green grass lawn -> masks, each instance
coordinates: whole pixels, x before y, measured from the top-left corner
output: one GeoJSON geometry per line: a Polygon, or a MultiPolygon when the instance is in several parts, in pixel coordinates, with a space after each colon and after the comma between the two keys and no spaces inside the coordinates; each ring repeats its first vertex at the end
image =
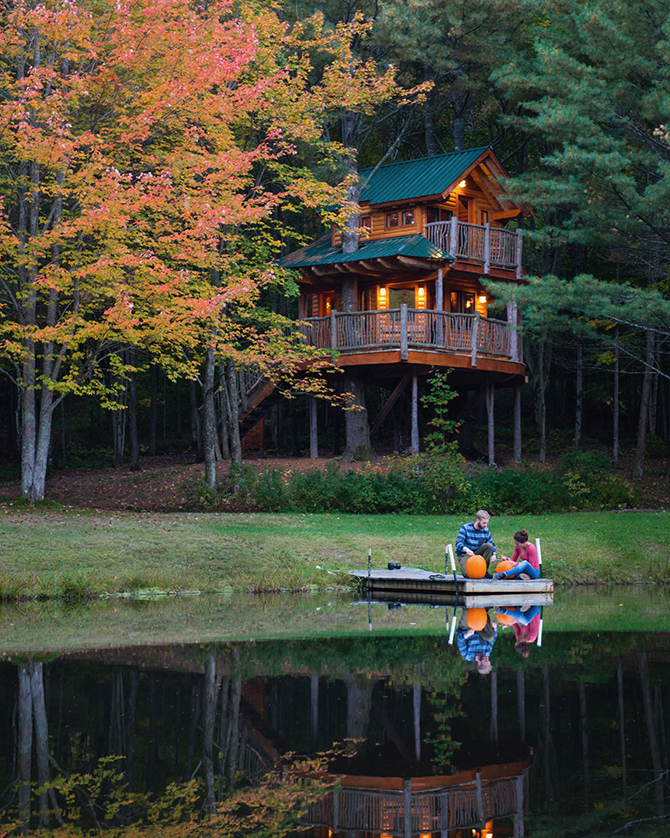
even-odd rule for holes
{"type": "MultiPolygon", "coordinates": [[[[343,582],[343,571],[366,566],[368,546],[373,549],[373,566],[382,567],[390,560],[437,571],[444,569],[444,543],[453,542],[462,520],[452,516],[388,516],[178,513],[168,514],[105,513],[59,508],[32,510],[8,505],[0,506],[0,598],[77,596],[148,591],[259,591],[337,588],[343,582]]],[[[670,517],[669,513],[615,512],[492,518],[491,528],[501,554],[512,554],[512,534],[522,526],[527,528],[531,538],[541,537],[545,574],[560,584],[670,582],[670,517]]]]}

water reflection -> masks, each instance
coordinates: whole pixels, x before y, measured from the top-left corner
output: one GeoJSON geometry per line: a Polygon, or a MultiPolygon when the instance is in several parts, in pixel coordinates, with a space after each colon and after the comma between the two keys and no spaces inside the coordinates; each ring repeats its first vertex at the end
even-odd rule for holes
{"type": "Polygon", "coordinates": [[[148,803],[172,784],[194,787],[192,808],[180,803],[184,817],[212,812],[237,789],[252,788],[291,751],[307,757],[345,740],[354,740],[348,754],[331,758],[329,772],[340,777],[340,787],[310,805],[302,818],[311,838],[333,835],[360,838],[371,835],[455,838],[494,836],[606,835],[625,828],[621,835],[667,835],[670,681],[670,635],[663,633],[552,632],[539,649],[536,642],[540,613],[529,609],[497,608],[459,611],[455,641],[450,646],[448,632],[430,635],[134,647],[96,650],[38,661],[16,660],[0,664],[0,787],[4,789],[2,821],[54,827],[59,816],[78,819],[85,827],[126,824],[146,813],[148,803]],[[91,776],[109,755],[118,755],[119,778],[80,791],[77,807],[66,805],[61,779],[91,776]],[[489,671],[461,647],[476,636],[480,643],[493,642],[489,671]],[[535,630],[529,657],[518,646],[535,630]]]}

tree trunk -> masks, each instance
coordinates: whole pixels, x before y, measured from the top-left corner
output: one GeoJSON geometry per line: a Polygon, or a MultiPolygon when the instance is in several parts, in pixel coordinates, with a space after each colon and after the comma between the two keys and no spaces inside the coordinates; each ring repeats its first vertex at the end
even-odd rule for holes
{"type": "Polygon", "coordinates": [[[466,92],[462,92],[456,95],[454,103],[454,116],[452,130],[452,139],[454,151],[462,151],[465,147],[465,131],[466,117],[469,100],[469,96],[466,92]]]}
{"type": "Polygon", "coordinates": [[[189,391],[191,418],[191,433],[193,454],[196,462],[202,462],[204,458],[200,412],[198,407],[197,392],[197,386],[195,380],[189,380],[189,391]]]}
{"type": "MultiPolygon", "coordinates": [[[[426,156],[432,156],[437,153],[436,146],[434,116],[434,87],[426,93],[424,105],[424,131],[426,151],[426,156]]],[[[425,79],[430,81],[430,75],[428,69],[425,70],[425,79]]]]}
{"type": "Polygon", "coordinates": [[[238,464],[242,462],[242,448],[240,432],[239,411],[239,395],[237,369],[232,359],[227,359],[226,364],[226,384],[228,419],[229,423],[231,447],[231,458],[232,462],[238,464]]]}
{"type": "Polygon", "coordinates": [[[18,711],[19,726],[18,731],[18,814],[20,834],[28,835],[31,810],[31,789],[30,784],[31,776],[32,740],[33,731],[32,710],[32,699],[29,666],[21,666],[18,671],[19,682],[18,711]]]}
{"type": "Polygon", "coordinates": [[[645,459],[646,437],[653,371],[652,370],[655,336],[651,329],[646,329],[646,364],[643,379],[638,425],[637,444],[634,463],[637,477],[642,478],[644,470],[645,459]]]}
{"type": "MultiPolygon", "coordinates": [[[[130,466],[130,472],[140,472],[140,450],[138,430],[138,422],[137,373],[134,371],[130,373],[129,386],[128,413],[128,428],[130,440],[131,461],[130,466]]],[[[136,351],[134,347],[129,348],[129,362],[132,367],[136,367],[136,351]]]]}
{"type": "Polygon", "coordinates": [[[149,456],[155,456],[157,448],[157,433],[158,411],[158,366],[155,362],[150,365],[150,427],[148,452],[149,456]]]}
{"type": "Polygon", "coordinates": [[[346,444],[343,456],[344,461],[368,459],[371,454],[371,447],[368,417],[365,400],[364,383],[362,379],[356,378],[346,373],[343,385],[344,391],[351,394],[350,409],[345,409],[345,422],[346,444]]]}
{"type": "Polygon", "coordinates": [[[214,345],[209,345],[206,350],[203,383],[203,427],[205,466],[205,484],[212,493],[216,490],[216,450],[217,446],[216,431],[216,417],[214,388],[216,359],[214,345]]]}
{"type": "Polygon", "coordinates": [[[205,675],[203,695],[203,764],[205,779],[205,800],[204,807],[207,814],[214,814],[216,810],[214,766],[214,729],[216,712],[217,692],[217,685],[215,660],[213,655],[209,655],[205,662],[205,675]]]}
{"type": "Polygon", "coordinates": [[[619,328],[617,324],[615,328],[615,361],[613,387],[614,388],[613,397],[613,454],[612,459],[615,466],[619,464],[619,416],[620,412],[619,397],[620,350],[619,339],[619,328]]]}
{"type": "Polygon", "coordinates": [[[545,462],[547,453],[546,438],[547,433],[546,424],[546,392],[548,381],[548,375],[551,365],[551,344],[548,332],[545,328],[537,338],[536,346],[532,345],[529,341],[524,353],[525,359],[533,381],[534,408],[536,424],[539,440],[539,458],[541,462],[545,462]]]}
{"type": "Polygon", "coordinates": [[[227,758],[227,780],[226,787],[228,795],[233,793],[235,786],[235,777],[237,765],[239,748],[239,714],[242,686],[241,678],[237,677],[233,682],[231,694],[231,707],[229,723],[228,751],[227,758]]]}
{"type": "MultiPolygon", "coordinates": [[[[29,668],[30,675],[35,735],[38,781],[39,786],[43,788],[50,783],[48,725],[47,720],[42,663],[32,663],[29,668]]],[[[55,795],[53,790],[47,791],[40,791],[39,800],[40,813],[39,818],[39,827],[45,829],[49,827],[49,801],[51,797],[55,805],[55,795]]]]}
{"type": "Polygon", "coordinates": [[[583,346],[580,340],[577,349],[576,389],[575,398],[575,427],[574,446],[576,450],[579,450],[581,445],[583,414],[583,346]]]}
{"type": "Polygon", "coordinates": [[[663,816],[665,812],[665,807],[663,783],[663,769],[661,758],[658,733],[655,722],[654,716],[650,677],[646,652],[639,652],[639,667],[648,739],[654,777],[654,789],[658,818],[663,816]]]}

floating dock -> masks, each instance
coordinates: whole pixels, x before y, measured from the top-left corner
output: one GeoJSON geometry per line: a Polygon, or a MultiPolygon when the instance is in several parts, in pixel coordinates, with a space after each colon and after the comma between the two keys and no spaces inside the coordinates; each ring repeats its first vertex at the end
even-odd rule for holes
{"type": "Polygon", "coordinates": [[[359,570],[349,572],[363,589],[375,596],[395,594],[395,599],[402,599],[402,595],[430,594],[430,601],[436,603],[435,597],[441,595],[454,596],[458,594],[461,601],[464,596],[477,598],[477,602],[483,606],[484,600],[480,602],[479,597],[485,597],[500,605],[504,604],[503,600],[513,594],[515,605],[520,595],[553,595],[553,579],[541,578],[533,580],[507,579],[503,580],[487,579],[472,579],[458,575],[447,574],[410,567],[402,567],[397,570],[378,569],[369,571],[359,570]]]}

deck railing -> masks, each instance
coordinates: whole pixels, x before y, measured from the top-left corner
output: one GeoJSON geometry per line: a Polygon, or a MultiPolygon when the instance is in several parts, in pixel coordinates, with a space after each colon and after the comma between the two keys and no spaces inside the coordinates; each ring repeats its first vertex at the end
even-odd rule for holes
{"type": "MultiPolygon", "coordinates": [[[[516,827],[522,827],[527,777],[523,774],[484,785],[480,782],[423,791],[384,791],[360,788],[345,788],[327,795],[311,806],[303,823],[315,826],[327,826],[335,832],[380,832],[396,836],[402,836],[483,826],[486,821],[501,817],[514,817],[516,827]]],[[[521,834],[521,830],[515,829],[515,834],[521,834]]]]}
{"type": "Polygon", "coordinates": [[[506,322],[473,314],[455,314],[433,310],[413,309],[403,305],[397,309],[342,313],[334,311],[327,317],[306,319],[300,322],[299,329],[307,344],[322,349],[348,354],[388,349],[400,349],[401,360],[407,360],[409,348],[419,348],[459,355],[469,355],[475,367],[479,356],[496,357],[521,363],[521,342],[515,329],[506,322]]]}
{"type": "Polygon", "coordinates": [[[520,230],[514,232],[486,225],[478,225],[458,221],[454,218],[449,221],[426,223],[425,235],[428,240],[457,259],[477,262],[483,264],[483,274],[489,274],[491,266],[515,270],[518,279],[522,274],[522,250],[523,242],[520,230]]]}

